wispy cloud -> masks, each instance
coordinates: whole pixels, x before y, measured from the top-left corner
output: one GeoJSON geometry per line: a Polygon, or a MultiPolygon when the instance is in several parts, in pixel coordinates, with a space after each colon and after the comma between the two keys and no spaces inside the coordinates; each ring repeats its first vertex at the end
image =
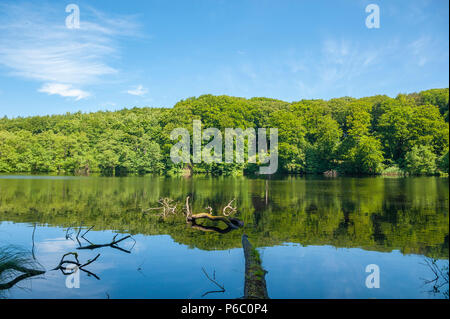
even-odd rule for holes
{"type": "Polygon", "coordinates": [[[356,77],[367,71],[367,69],[375,63],[381,52],[373,48],[362,48],[357,45],[347,41],[343,40],[338,41],[334,40],[326,40],[322,46],[322,64],[320,67],[320,73],[325,81],[335,81],[345,79],[351,79],[356,77]]]}
{"type": "Polygon", "coordinates": [[[422,36],[417,39],[409,44],[409,48],[414,58],[417,65],[421,67],[425,65],[428,61],[428,56],[430,56],[429,52],[426,52],[429,50],[427,49],[431,47],[430,41],[431,42],[430,38],[426,36],[422,36]]]}
{"type": "Polygon", "coordinates": [[[135,89],[131,89],[127,91],[128,94],[138,96],[143,96],[148,93],[148,90],[141,85],[138,85],[135,89]]]}
{"type": "Polygon", "coordinates": [[[298,90],[302,97],[312,97],[321,95],[331,88],[341,88],[343,94],[350,94],[352,89],[352,83],[358,82],[358,78],[366,76],[372,72],[374,67],[380,62],[389,49],[379,49],[371,47],[365,47],[344,39],[339,40],[335,39],[327,39],[321,42],[321,48],[316,55],[304,57],[300,58],[299,66],[290,61],[291,71],[295,73],[301,70],[300,78],[296,82],[298,90]]]}
{"type": "Polygon", "coordinates": [[[69,97],[73,97],[78,100],[87,97],[89,93],[82,91],[82,87],[98,83],[106,75],[112,75],[119,71],[107,62],[118,57],[117,42],[117,37],[126,33],[131,34],[136,27],[132,20],[124,18],[111,19],[89,7],[80,7],[81,13],[80,29],[67,29],[63,18],[68,14],[63,10],[52,7],[38,8],[31,5],[17,5],[5,4],[0,6],[0,34],[0,63],[10,70],[9,74],[45,83],[38,91],[69,97]]]}

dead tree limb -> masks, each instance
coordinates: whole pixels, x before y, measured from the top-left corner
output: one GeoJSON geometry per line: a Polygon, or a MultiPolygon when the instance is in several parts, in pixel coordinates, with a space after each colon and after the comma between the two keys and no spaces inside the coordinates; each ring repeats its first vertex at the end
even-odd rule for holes
{"type": "MultiPolygon", "coordinates": [[[[237,209],[236,207],[232,207],[231,204],[234,200],[230,201],[227,206],[224,207],[222,212],[224,216],[218,216],[212,215],[212,209],[209,205],[206,209],[209,210],[209,213],[203,213],[193,214],[189,202],[189,195],[186,199],[186,207],[185,205],[186,213],[186,222],[198,226],[203,227],[197,224],[197,220],[203,219],[207,219],[213,221],[220,221],[226,224],[228,228],[233,229],[237,229],[243,227],[244,223],[236,218],[229,217],[230,215],[235,213],[237,209]]],[[[206,228],[200,230],[208,231],[208,226],[202,226],[206,228]]],[[[209,230],[213,230],[217,228],[211,228],[209,230]]]]}
{"type": "Polygon", "coordinates": [[[165,218],[170,215],[176,215],[177,211],[177,206],[178,204],[173,205],[173,200],[169,198],[162,198],[157,202],[162,206],[158,207],[149,208],[143,211],[145,213],[150,211],[151,210],[161,210],[161,213],[158,215],[160,216],[164,218],[165,218]]]}
{"type": "Polygon", "coordinates": [[[223,208],[223,212],[222,212],[224,216],[230,216],[232,214],[236,213],[237,209],[237,207],[232,207],[231,204],[235,199],[232,200],[223,208]]]}
{"type": "Polygon", "coordinates": [[[35,235],[36,227],[36,223],[34,223],[32,235],[32,247],[31,252],[32,250],[32,256],[34,260],[36,260],[35,253],[35,235]]]}
{"type": "Polygon", "coordinates": [[[128,235],[118,240],[116,240],[116,238],[118,234],[116,234],[113,238],[112,242],[111,243],[103,244],[92,244],[85,246],[81,246],[76,249],[80,250],[84,250],[89,249],[87,250],[92,250],[105,247],[110,247],[127,253],[131,253],[131,250],[127,250],[116,245],[119,243],[129,238],[132,238],[131,235],[128,235]]]}
{"type": "Polygon", "coordinates": [[[437,265],[437,260],[432,258],[424,258],[425,264],[421,264],[428,266],[428,267],[434,275],[434,279],[427,279],[421,278],[424,282],[424,286],[431,285],[432,289],[427,292],[437,294],[442,294],[445,298],[449,298],[449,270],[447,265],[441,268],[437,265]]]}
{"type": "Polygon", "coordinates": [[[100,255],[99,253],[95,258],[91,259],[93,260],[88,260],[85,264],[81,264],[78,258],[78,254],[75,252],[70,252],[63,255],[58,265],[53,269],[51,270],[60,270],[63,274],[64,275],[69,275],[73,273],[74,273],[74,268],[70,268],[66,265],[70,264],[76,266],[76,269],[80,270],[86,273],[91,276],[95,277],[98,281],[99,280],[101,279],[95,274],[83,268],[97,260],[100,255]],[[66,257],[68,256],[70,255],[74,256],[75,261],[71,260],[67,260],[66,257]]]}
{"type": "Polygon", "coordinates": [[[224,286],[219,284],[215,279],[215,271],[214,274],[214,279],[210,278],[210,277],[207,273],[203,267],[202,266],[202,270],[208,280],[215,284],[220,290],[210,291],[205,292],[202,296],[203,297],[211,293],[221,293],[225,292],[225,290],[224,286]]]}
{"type": "Polygon", "coordinates": [[[90,228],[83,233],[84,234],[80,236],[85,239],[84,235],[85,236],[94,226],[91,226],[90,228]]]}
{"type": "Polygon", "coordinates": [[[69,226],[66,231],[66,235],[65,236],[66,240],[70,239],[73,240],[71,237],[72,233],[69,234],[69,230],[73,227],[69,226]]]}

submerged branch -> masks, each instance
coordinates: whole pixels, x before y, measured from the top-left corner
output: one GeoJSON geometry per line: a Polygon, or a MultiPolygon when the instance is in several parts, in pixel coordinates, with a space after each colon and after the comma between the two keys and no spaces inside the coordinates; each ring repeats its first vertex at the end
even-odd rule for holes
{"type": "Polygon", "coordinates": [[[202,266],[202,270],[208,280],[215,284],[216,286],[220,288],[220,290],[213,291],[209,291],[205,292],[202,296],[203,297],[211,293],[221,293],[225,292],[225,290],[224,286],[219,284],[215,279],[215,275],[214,274],[214,279],[210,278],[210,277],[207,273],[203,267],[202,266]]]}

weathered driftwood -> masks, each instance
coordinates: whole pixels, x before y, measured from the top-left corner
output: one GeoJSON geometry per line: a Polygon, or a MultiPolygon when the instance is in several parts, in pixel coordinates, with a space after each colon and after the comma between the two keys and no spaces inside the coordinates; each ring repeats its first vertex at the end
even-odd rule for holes
{"type": "Polygon", "coordinates": [[[247,234],[242,236],[242,244],[244,252],[245,260],[245,274],[244,297],[242,298],[249,299],[268,299],[268,296],[265,278],[266,271],[262,268],[260,259],[258,251],[254,248],[248,240],[247,234]]]}
{"type": "Polygon", "coordinates": [[[193,227],[205,231],[216,231],[220,233],[225,233],[231,230],[236,229],[243,227],[244,223],[240,220],[236,218],[229,217],[232,213],[236,212],[236,208],[231,206],[231,204],[234,200],[230,201],[227,206],[224,207],[223,212],[223,216],[218,216],[212,215],[212,207],[206,207],[211,213],[201,213],[193,214],[191,209],[189,205],[189,196],[186,199],[186,222],[191,223],[193,227]],[[207,219],[213,221],[221,221],[227,225],[227,229],[221,230],[220,228],[200,225],[199,226],[196,222],[201,219],[207,219]]]}
{"type": "Polygon", "coordinates": [[[162,198],[157,202],[162,206],[158,207],[150,208],[146,210],[143,210],[144,213],[148,212],[151,210],[161,210],[161,213],[158,215],[160,216],[164,218],[165,218],[169,215],[175,215],[177,212],[177,204],[173,205],[175,206],[170,206],[173,204],[173,200],[169,198],[162,198]]]}

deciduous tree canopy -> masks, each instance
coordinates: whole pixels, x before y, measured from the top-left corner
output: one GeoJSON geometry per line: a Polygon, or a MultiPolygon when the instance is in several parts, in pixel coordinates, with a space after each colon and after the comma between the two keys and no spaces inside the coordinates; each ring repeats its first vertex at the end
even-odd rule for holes
{"type": "MultiPolygon", "coordinates": [[[[180,101],[172,108],[141,108],[125,109],[114,112],[76,113],[61,115],[8,118],[0,119],[0,172],[59,172],[81,174],[92,172],[100,172],[104,174],[123,174],[168,173],[182,170],[183,164],[173,164],[169,156],[171,146],[177,142],[170,139],[170,132],[177,127],[184,127],[192,132],[192,119],[201,119],[203,128],[214,127],[224,132],[225,128],[279,128],[279,173],[321,173],[331,170],[353,174],[376,174],[393,165],[413,174],[434,174],[438,172],[448,172],[449,129],[448,118],[449,89],[434,89],[406,95],[401,93],[395,98],[376,96],[357,99],[346,97],[328,100],[303,100],[291,103],[269,98],[245,98],[205,95],[180,101]]],[[[198,163],[193,165],[194,172],[221,174],[255,173],[257,164],[198,163]]]]}

